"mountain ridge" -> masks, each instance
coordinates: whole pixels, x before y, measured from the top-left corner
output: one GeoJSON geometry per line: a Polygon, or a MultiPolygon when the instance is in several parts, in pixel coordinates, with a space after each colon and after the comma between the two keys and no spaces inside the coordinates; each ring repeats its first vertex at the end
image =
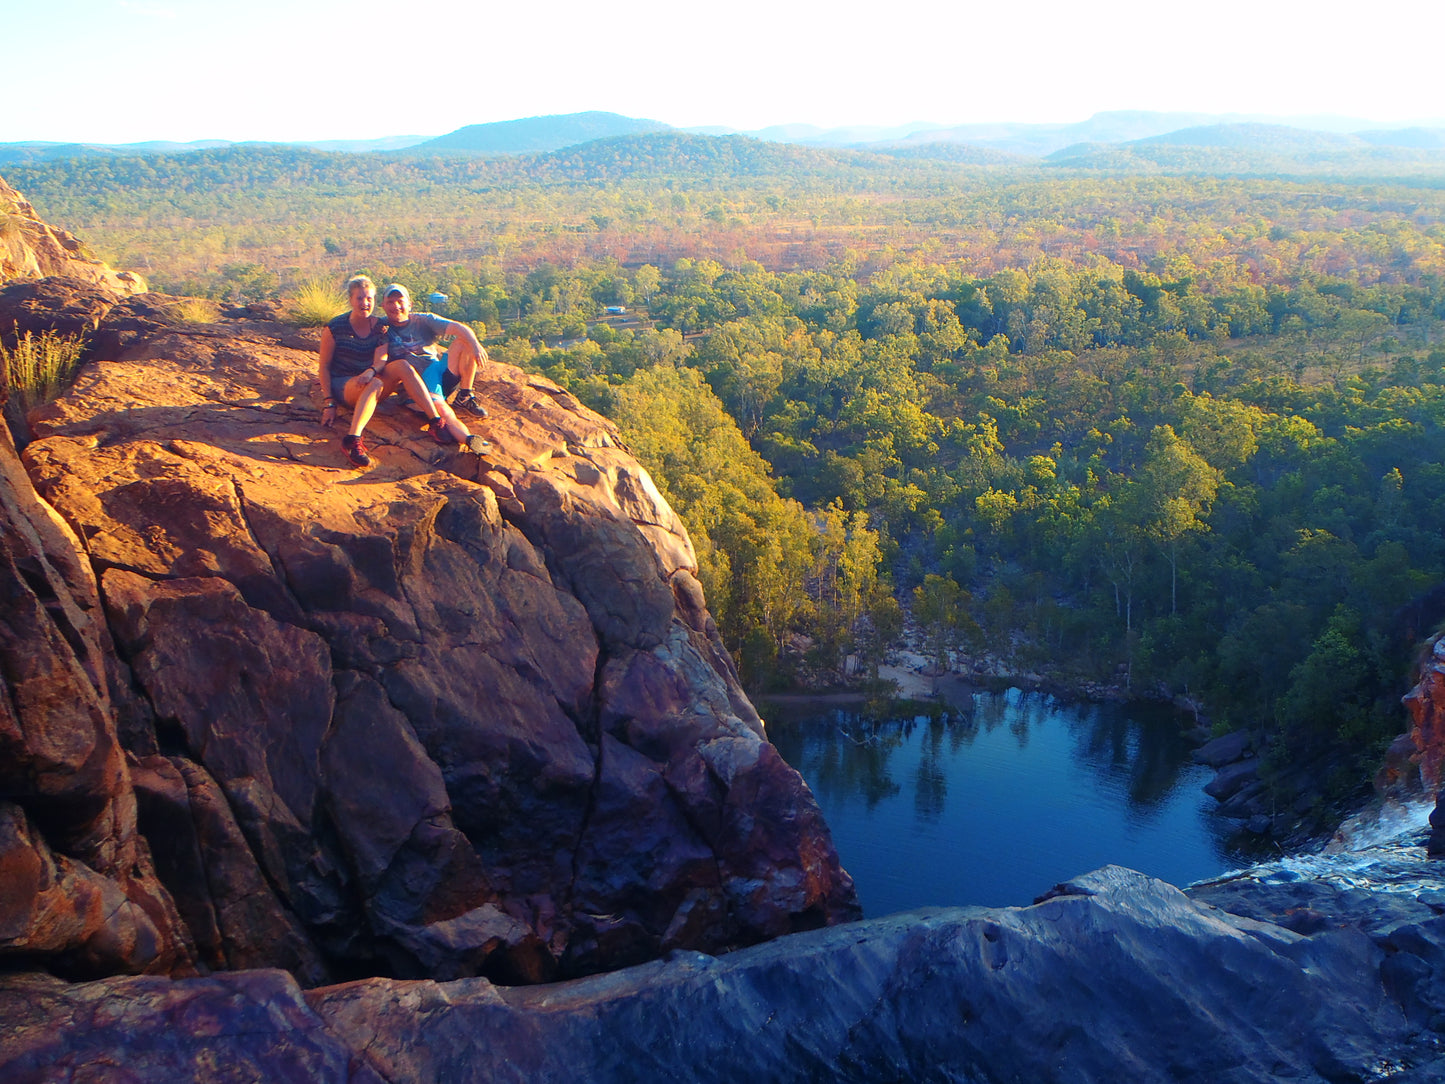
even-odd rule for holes
{"type": "Polygon", "coordinates": [[[347,153],[514,155],[548,152],[616,136],[670,132],[706,137],[749,137],[762,142],[891,153],[902,148],[964,145],[1016,157],[1044,159],[1079,144],[1126,144],[1210,128],[1271,127],[1299,132],[1350,136],[1357,144],[1410,149],[1445,148],[1445,122],[1405,125],[1334,116],[1281,117],[1258,115],[1119,110],[1102,112],[1080,122],[989,122],[946,125],[922,121],[896,125],[853,125],[827,128],[797,122],[744,131],[723,126],[675,127],[664,122],[603,111],[547,115],[468,125],[439,136],[397,135],[358,140],[236,141],[205,139],[181,143],[161,140],[125,144],[31,141],[0,143],[0,165],[92,156],[175,154],[234,146],[286,146],[347,153]]]}

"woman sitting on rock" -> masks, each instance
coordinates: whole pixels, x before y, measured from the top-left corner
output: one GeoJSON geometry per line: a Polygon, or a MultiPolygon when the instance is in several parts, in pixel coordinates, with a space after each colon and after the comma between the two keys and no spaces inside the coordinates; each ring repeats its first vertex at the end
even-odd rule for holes
{"type": "Polygon", "coordinates": [[[473,331],[465,325],[427,312],[412,313],[410,293],[404,285],[392,284],[386,287],[382,302],[386,313],[384,350],[378,352],[377,359],[389,361],[385,372],[390,376],[396,363],[404,363],[398,373],[412,401],[412,406],[431,418],[430,431],[439,445],[462,443],[470,450],[480,454],[490,447],[488,441],[469,433],[446,398],[455,389],[457,406],[467,405],[475,415],[486,418],[486,411],[475,401],[470,388],[483,350],[473,331]],[[437,356],[434,344],[448,337],[455,341],[444,357],[437,356]]]}
{"type": "Polygon", "coordinates": [[[351,463],[359,467],[369,466],[371,462],[362,437],[362,431],[371,418],[380,399],[400,385],[402,378],[400,367],[385,375],[380,360],[385,343],[385,324],[373,314],[375,303],[375,285],[367,276],[357,275],[346,284],[351,310],[337,316],[323,329],[319,351],[319,375],[325,402],[322,413],[322,424],[329,428],[335,423],[338,400],[352,408],[352,421],[349,433],[341,439],[351,463]]]}

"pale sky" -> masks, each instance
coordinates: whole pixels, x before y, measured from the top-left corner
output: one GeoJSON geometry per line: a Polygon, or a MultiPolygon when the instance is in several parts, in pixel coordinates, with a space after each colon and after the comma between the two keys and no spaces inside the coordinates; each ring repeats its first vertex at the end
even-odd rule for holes
{"type": "Polygon", "coordinates": [[[483,4],[473,0],[411,0],[407,3],[322,0],[0,0],[10,107],[0,115],[0,142],[27,140],[102,142],[210,139],[296,141],[444,133],[469,124],[596,109],[686,126],[720,125],[749,130],[775,124],[956,124],[989,121],[1072,122],[1111,109],[1298,115],[1337,114],[1380,122],[1445,124],[1445,93],[1437,51],[1445,35],[1445,4],[1437,0],[1381,0],[1345,6],[1329,0],[1219,0],[1189,4],[1139,0],[985,2],[746,0],[704,5],[678,0],[483,4]]]}

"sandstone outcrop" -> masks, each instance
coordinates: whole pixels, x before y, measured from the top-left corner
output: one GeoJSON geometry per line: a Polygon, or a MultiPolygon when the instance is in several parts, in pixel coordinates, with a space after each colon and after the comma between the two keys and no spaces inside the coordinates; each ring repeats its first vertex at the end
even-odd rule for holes
{"type": "Polygon", "coordinates": [[[31,414],[23,471],[7,444],[0,454],[7,601],[0,619],[0,723],[6,803],[0,810],[0,957],[74,976],[284,968],[306,986],[360,975],[533,981],[631,964],[680,948],[713,952],[857,916],[856,900],[810,792],[770,745],[706,611],[686,530],[606,422],[550,382],[490,363],[477,380],[494,455],[438,451],[409,410],[387,403],[368,430],[376,463],[363,473],[348,467],[336,433],[320,428],[313,336],[258,321],[188,324],[153,293],[109,306],[93,335],[95,359],[64,398],[31,414]]]}
{"type": "Polygon", "coordinates": [[[1445,710],[1445,638],[1437,637],[1430,643],[1429,653],[1420,663],[1416,686],[1402,699],[1410,720],[1409,734],[1415,751],[1410,760],[1418,766],[1419,780],[1428,792],[1438,790],[1445,779],[1445,710]]]}
{"type": "Polygon", "coordinates": [[[1428,651],[1418,666],[1417,683],[1402,700],[1411,722],[1406,741],[1397,741],[1391,748],[1376,783],[1377,789],[1423,788],[1426,794],[1437,793],[1436,807],[1430,818],[1433,830],[1427,849],[1432,857],[1445,857],[1445,777],[1445,702],[1445,637],[1437,636],[1429,642],[1428,651]]]}
{"type": "Polygon", "coordinates": [[[0,715],[0,958],[45,959],[58,973],[85,976],[123,972],[187,972],[191,956],[186,930],[151,866],[145,840],[137,830],[135,798],[115,720],[129,708],[125,695],[112,695],[122,681],[94,574],[67,525],[35,494],[9,442],[0,435],[0,715]]]}
{"type": "Polygon", "coordinates": [[[0,178],[0,280],[63,276],[94,284],[117,296],[125,296],[145,292],[146,284],[142,276],[130,271],[115,271],[88,253],[83,243],[73,235],[40,220],[28,200],[0,178]]]}
{"type": "Polygon", "coordinates": [[[502,988],[481,977],[443,983],[373,978],[303,992],[282,972],[250,972],[171,982],[142,977],[68,986],[33,974],[0,979],[0,1015],[12,1026],[0,1045],[0,1066],[11,1079],[81,1078],[121,1050],[137,1079],[510,1082],[737,1081],[940,1081],[1112,1084],[1116,1082],[1437,1081],[1445,1068],[1436,1033],[1445,1005],[1445,918],[1428,902],[1304,883],[1274,887],[1242,881],[1213,886],[1208,902],[1128,870],[1110,867],[1060,885],[1030,908],[938,908],[791,936],[717,958],[688,950],[628,970],[544,986],[502,988]]]}

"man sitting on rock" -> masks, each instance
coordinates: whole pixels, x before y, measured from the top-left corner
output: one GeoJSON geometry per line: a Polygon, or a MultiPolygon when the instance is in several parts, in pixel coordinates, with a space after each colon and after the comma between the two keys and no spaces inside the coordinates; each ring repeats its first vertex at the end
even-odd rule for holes
{"type": "Polygon", "coordinates": [[[468,432],[447,397],[456,391],[455,404],[479,417],[486,417],[486,410],[475,400],[471,387],[484,351],[472,330],[464,324],[426,312],[412,312],[410,294],[405,286],[393,283],[385,288],[382,304],[386,312],[384,348],[377,353],[378,360],[407,362],[403,381],[415,408],[431,416],[431,430],[439,444],[451,438],[479,454],[491,446],[487,441],[468,432]],[[436,343],[450,337],[452,344],[443,357],[436,354],[436,343]]]}

